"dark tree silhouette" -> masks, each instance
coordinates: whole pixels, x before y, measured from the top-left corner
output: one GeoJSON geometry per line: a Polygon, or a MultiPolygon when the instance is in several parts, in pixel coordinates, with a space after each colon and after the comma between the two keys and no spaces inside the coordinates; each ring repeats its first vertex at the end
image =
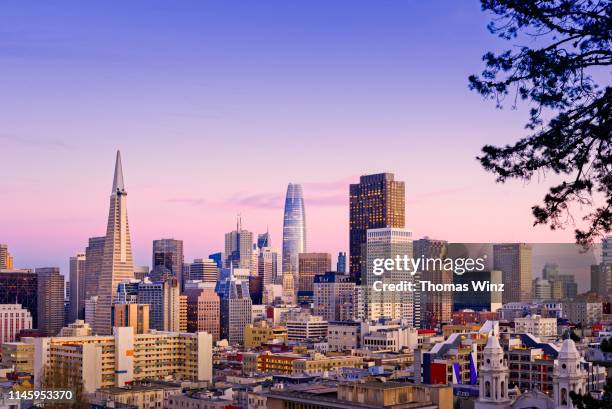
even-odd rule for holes
{"type": "Polygon", "coordinates": [[[499,54],[488,52],[483,57],[486,67],[480,75],[469,76],[469,87],[488,99],[494,100],[500,108],[508,98],[514,108],[522,99],[530,104],[530,118],[526,125],[529,134],[511,145],[500,147],[487,145],[482,148],[483,155],[478,158],[485,169],[495,174],[499,183],[511,179],[530,180],[535,176],[552,172],[563,177],[563,181],[549,189],[541,204],[532,206],[535,224],[547,224],[554,230],[575,222],[571,210],[574,204],[586,210],[582,225],[575,228],[576,242],[587,248],[603,234],[611,231],[612,217],[612,148],[610,66],[612,62],[612,4],[610,0],[481,0],[483,11],[490,12],[495,16],[488,26],[490,32],[514,43],[524,42],[530,45],[517,45],[499,54]]]}

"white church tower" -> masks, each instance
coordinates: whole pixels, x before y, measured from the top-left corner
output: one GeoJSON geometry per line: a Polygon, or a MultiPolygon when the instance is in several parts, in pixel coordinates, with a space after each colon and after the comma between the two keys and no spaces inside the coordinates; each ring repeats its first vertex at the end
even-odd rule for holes
{"type": "Polygon", "coordinates": [[[585,370],[581,366],[581,356],[576,347],[574,341],[570,339],[564,340],[554,367],[553,376],[553,396],[556,409],[573,409],[574,406],[570,397],[570,392],[574,392],[578,394],[586,394],[586,381],[587,375],[585,370]]]}
{"type": "Polygon", "coordinates": [[[511,401],[508,397],[508,384],[509,372],[507,363],[504,359],[504,352],[496,335],[492,334],[489,337],[483,352],[483,361],[480,368],[479,379],[479,397],[475,404],[475,409],[497,409],[510,407],[511,401]]]}

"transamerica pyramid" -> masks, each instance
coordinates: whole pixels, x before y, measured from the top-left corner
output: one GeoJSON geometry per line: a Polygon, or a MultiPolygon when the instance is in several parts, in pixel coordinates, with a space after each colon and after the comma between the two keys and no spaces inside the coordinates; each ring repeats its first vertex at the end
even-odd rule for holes
{"type": "Polygon", "coordinates": [[[101,272],[98,278],[98,303],[96,307],[93,333],[100,335],[107,335],[112,333],[111,312],[112,303],[116,295],[118,284],[123,281],[134,278],[134,271],[126,205],[127,193],[125,189],[120,151],[117,152],[112,190],[110,198],[110,205],[107,229],[104,247],[101,272]]]}

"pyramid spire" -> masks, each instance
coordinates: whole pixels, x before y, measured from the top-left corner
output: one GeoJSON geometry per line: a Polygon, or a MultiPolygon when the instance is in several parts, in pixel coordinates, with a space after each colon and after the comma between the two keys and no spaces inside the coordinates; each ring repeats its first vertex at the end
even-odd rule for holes
{"type": "Polygon", "coordinates": [[[121,155],[119,150],[117,150],[116,161],[114,175],[112,193],[114,194],[118,192],[121,193],[125,193],[124,182],[123,177],[122,166],[121,155]]]}

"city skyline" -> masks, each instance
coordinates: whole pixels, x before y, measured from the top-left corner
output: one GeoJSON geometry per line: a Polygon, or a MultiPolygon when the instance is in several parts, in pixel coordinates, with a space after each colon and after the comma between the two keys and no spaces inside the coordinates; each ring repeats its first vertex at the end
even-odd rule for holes
{"type": "Polygon", "coordinates": [[[0,89],[12,98],[0,102],[5,177],[0,182],[0,190],[11,200],[0,200],[2,242],[9,244],[18,266],[60,266],[66,275],[69,257],[84,249],[88,238],[103,235],[109,158],[120,148],[130,180],[130,207],[135,263],[148,266],[152,240],[173,237],[184,241],[186,261],[223,249],[223,234],[232,228],[237,212],[243,215],[245,229],[260,234],[269,229],[274,243],[281,243],[284,189],[289,181],[302,184],[308,213],[310,251],[348,251],[348,186],[362,175],[389,172],[406,183],[406,226],[416,237],[475,242],[573,242],[573,229],[552,232],[545,226],[534,227],[530,207],[541,200],[555,176],[531,183],[511,182],[501,185],[474,160],[484,143],[505,144],[522,137],[527,108],[497,110],[467,89],[467,76],[482,69],[481,52],[501,45],[485,28],[490,17],[475,3],[469,6],[446,1],[447,13],[437,13],[435,5],[424,2],[402,2],[373,8],[359,2],[328,4],[323,15],[310,6],[284,4],[243,6],[240,13],[225,4],[165,6],[159,2],[129,9],[88,4],[69,12],[46,5],[28,11],[16,4],[2,3],[0,17],[5,35],[0,36],[0,57],[5,75],[0,78],[0,89]],[[458,32],[466,41],[457,43],[458,32]],[[58,183],[64,194],[57,196],[58,183]]]}

